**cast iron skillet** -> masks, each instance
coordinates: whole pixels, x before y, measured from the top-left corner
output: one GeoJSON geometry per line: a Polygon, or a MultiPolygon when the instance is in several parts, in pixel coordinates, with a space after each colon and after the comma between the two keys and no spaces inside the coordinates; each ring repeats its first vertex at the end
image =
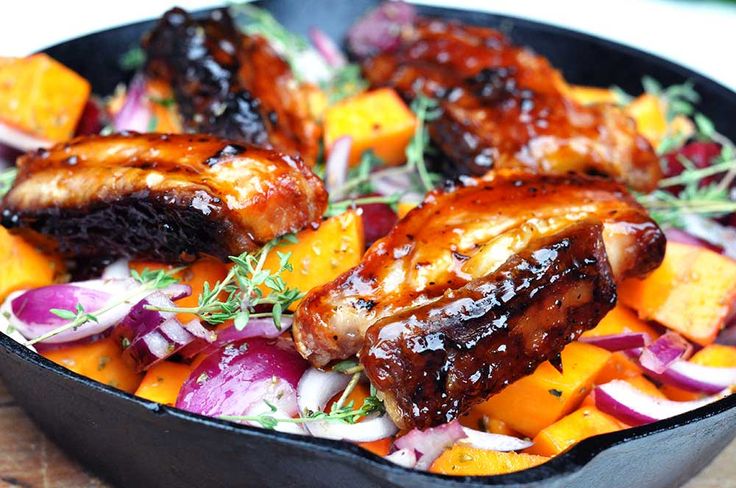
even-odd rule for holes
{"type": "MultiPolygon", "coordinates": [[[[70,372],[31,352],[0,333],[0,373],[14,397],[52,439],[91,470],[119,486],[139,487],[302,486],[418,486],[441,487],[461,486],[578,487],[672,487],[683,483],[704,467],[736,434],[736,394],[701,409],[657,423],[585,440],[570,451],[536,468],[508,475],[479,478],[444,477],[400,468],[351,444],[267,431],[209,418],[143,400],[70,372]]],[[[532,46],[551,60],[571,82],[602,86],[617,85],[632,93],[640,92],[640,79],[645,73],[668,85],[692,80],[703,99],[698,108],[715,122],[721,132],[736,139],[736,94],[691,71],[639,51],[593,37],[537,23],[482,13],[422,7],[420,13],[504,28],[516,42],[532,46]]],[[[143,22],[68,41],[45,51],[90,80],[96,93],[107,94],[127,75],[118,67],[118,59],[153,23],[143,22]]],[[[304,34],[310,25],[317,25],[339,40],[356,17],[373,5],[375,0],[273,0],[262,2],[290,29],[304,34]]]]}

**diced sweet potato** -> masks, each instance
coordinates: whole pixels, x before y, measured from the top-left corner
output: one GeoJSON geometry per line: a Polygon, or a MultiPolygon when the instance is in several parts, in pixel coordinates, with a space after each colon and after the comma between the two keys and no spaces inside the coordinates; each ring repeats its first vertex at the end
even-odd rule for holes
{"type": "Polygon", "coordinates": [[[638,317],[635,312],[628,308],[619,304],[615,307],[601,320],[597,326],[583,333],[581,337],[592,337],[621,334],[629,332],[640,332],[648,334],[652,340],[656,339],[659,335],[656,330],[638,317]]]}
{"type": "Polygon", "coordinates": [[[0,301],[4,300],[12,291],[49,285],[53,283],[55,277],[61,270],[61,261],[43,254],[20,237],[12,235],[4,228],[0,226],[0,301]]]}
{"type": "Polygon", "coordinates": [[[717,344],[713,344],[708,346],[707,346],[697,352],[690,358],[690,362],[704,366],[729,368],[736,367],[736,347],[732,346],[717,344]]]}
{"type": "Polygon", "coordinates": [[[407,214],[412,210],[417,207],[417,204],[412,202],[399,202],[397,205],[397,214],[399,219],[403,218],[407,214]]]}
{"type": "Polygon", "coordinates": [[[387,437],[385,438],[370,442],[364,442],[358,443],[359,446],[377,455],[378,456],[383,457],[389,454],[393,441],[393,437],[387,437]]]}
{"type": "Polygon", "coordinates": [[[643,280],[632,279],[625,282],[619,287],[619,297],[622,302],[636,310],[640,318],[647,320],[653,320],[679,333],[700,345],[707,345],[712,343],[732,313],[736,294],[736,261],[699,246],[694,246],[668,241],[664,263],[649,276],[643,280]]]}
{"type": "Polygon", "coordinates": [[[73,134],[88,98],[91,90],[90,84],[76,73],[44,54],[37,54],[26,58],[11,60],[0,65],[0,120],[5,123],[22,131],[51,142],[61,142],[70,138],[73,134]]]}
{"type": "Polygon", "coordinates": [[[146,93],[151,110],[152,121],[151,125],[150,132],[169,133],[182,133],[181,121],[173,97],[173,93],[170,86],[166,83],[159,80],[148,80],[146,86],[146,93]]]}
{"type": "MultiPolygon", "coordinates": [[[[362,217],[356,211],[349,211],[325,220],[317,230],[308,229],[297,233],[298,243],[281,245],[270,251],[263,268],[274,271],[279,269],[279,257],[276,251],[283,253],[291,253],[290,262],[294,271],[285,271],[281,275],[287,286],[305,292],[331,281],[341,274],[359,263],[364,249],[364,239],[362,217]]],[[[289,307],[294,311],[298,302],[289,307]]]]}
{"type": "Polygon", "coordinates": [[[130,393],[136,390],[141,381],[142,375],[137,373],[122,357],[122,348],[113,338],[106,338],[88,344],[74,345],[42,353],[46,358],[79,374],[130,393]]]}
{"type": "Polygon", "coordinates": [[[174,405],[182,385],[189,376],[191,372],[191,366],[170,361],[160,361],[148,369],[135,394],[137,396],[166,405],[174,405]]]}
{"type": "Polygon", "coordinates": [[[595,380],[595,384],[603,384],[615,379],[624,379],[636,377],[643,373],[636,361],[632,359],[622,352],[614,352],[609,359],[604,368],[601,369],[595,380]]]}
{"type": "Polygon", "coordinates": [[[350,156],[350,165],[357,164],[365,151],[372,150],[386,165],[397,165],[405,162],[405,150],[416,128],[416,118],[393,89],[382,88],[352,97],[330,107],[326,110],[324,119],[325,147],[328,152],[337,139],[344,136],[350,136],[352,140],[350,156]]]}
{"type": "MultiPolygon", "coordinates": [[[[189,285],[192,289],[192,294],[176,301],[177,306],[182,307],[196,307],[198,304],[198,300],[204,289],[205,282],[209,284],[210,290],[214,287],[218,281],[222,281],[226,276],[228,272],[228,266],[223,262],[218,259],[211,257],[205,257],[198,260],[178,274],[182,283],[189,285]]],[[[184,323],[193,320],[197,316],[187,313],[179,313],[176,317],[184,323]]]]}
{"type": "Polygon", "coordinates": [[[600,411],[594,407],[582,407],[542,430],[533,440],[534,444],[524,452],[545,456],[554,456],[567,450],[584,439],[597,435],[621,430],[626,426],[614,418],[600,411]]]}
{"type": "Polygon", "coordinates": [[[595,346],[581,343],[571,343],[562,351],[563,374],[560,374],[550,363],[544,363],[532,374],[512,384],[499,393],[474,407],[489,417],[500,419],[513,429],[532,438],[539,432],[576,408],[590,390],[594,380],[610,358],[611,353],[595,346]]]}
{"type": "Polygon", "coordinates": [[[668,122],[667,117],[667,105],[664,99],[649,93],[645,93],[633,100],[625,109],[628,115],[634,119],[637,125],[638,132],[644,136],[653,146],[657,147],[666,136],[672,134],[679,134],[685,139],[694,132],[694,128],[693,124],[687,117],[681,116],[677,116],[668,122]]]}
{"type": "Polygon", "coordinates": [[[502,452],[479,449],[463,443],[456,443],[453,447],[443,452],[432,464],[429,471],[438,474],[464,476],[486,476],[504,474],[529,468],[546,462],[549,458],[535,455],[511,452],[502,452]]]}
{"type": "Polygon", "coordinates": [[[608,88],[578,85],[569,85],[569,95],[580,104],[587,105],[603,103],[612,104],[617,104],[617,97],[615,92],[608,88]]]}

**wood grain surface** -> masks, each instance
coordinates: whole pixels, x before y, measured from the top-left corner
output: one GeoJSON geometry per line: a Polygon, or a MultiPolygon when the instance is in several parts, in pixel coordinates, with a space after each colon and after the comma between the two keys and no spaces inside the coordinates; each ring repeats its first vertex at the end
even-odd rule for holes
{"type": "MultiPolygon", "coordinates": [[[[0,454],[0,488],[96,488],[109,486],[80,467],[77,463],[70,459],[41,433],[15,403],[5,388],[0,382],[0,446],[3,450],[0,454]]],[[[708,467],[698,476],[687,484],[685,488],[736,488],[736,440],[708,467]]]]}

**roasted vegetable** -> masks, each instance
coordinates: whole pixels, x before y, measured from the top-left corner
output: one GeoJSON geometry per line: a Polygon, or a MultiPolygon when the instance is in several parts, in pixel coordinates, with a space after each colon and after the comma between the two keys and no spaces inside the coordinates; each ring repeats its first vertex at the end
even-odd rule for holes
{"type": "Polygon", "coordinates": [[[43,53],[24,58],[4,60],[0,65],[0,122],[51,143],[64,141],[72,137],[89,96],[91,88],[89,83],[76,73],[43,53]]]}
{"type": "Polygon", "coordinates": [[[664,263],[648,277],[642,280],[634,279],[626,281],[620,288],[620,298],[622,302],[636,310],[642,319],[655,321],[681,334],[696,343],[704,346],[712,343],[719,332],[733,313],[736,296],[736,262],[728,258],[702,247],[672,242],[668,242],[664,263]]]}
{"type": "Polygon", "coordinates": [[[394,90],[385,88],[367,92],[345,100],[328,108],[325,114],[325,146],[329,152],[333,144],[339,137],[349,136],[352,142],[349,161],[351,165],[357,164],[364,152],[370,150],[386,164],[391,165],[400,164],[406,160],[405,153],[406,147],[414,133],[417,122],[415,117],[394,90]]]}

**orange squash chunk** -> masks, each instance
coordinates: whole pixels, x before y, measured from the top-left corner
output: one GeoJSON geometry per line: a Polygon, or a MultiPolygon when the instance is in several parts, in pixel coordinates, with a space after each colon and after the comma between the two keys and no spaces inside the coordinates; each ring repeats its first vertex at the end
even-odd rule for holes
{"type": "Polygon", "coordinates": [[[375,441],[358,443],[359,446],[369,451],[378,456],[383,457],[389,454],[393,441],[393,437],[387,437],[375,441]]]}
{"type": "Polygon", "coordinates": [[[88,98],[91,90],[90,84],[76,73],[44,54],[37,54],[29,57],[7,60],[0,65],[0,119],[5,123],[22,131],[52,142],[61,142],[70,138],[73,134],[88,98]]]}
{"type": "Polygon", "coordinates": [[[600,104],[598,103],[616,104],[618,100],[615,92],[611,89],[591,86],[575,85],[568,85],[569,94],[574,100],[583,105],[600,104]]]}
{"type": "Polygon", "coordinates": [[[512,429],[532,438],[543,429],[575,409],[590,391],[594,380],[607,363],[611,355],[608,351],[588,344],[578,343],[570,343],[562,352],[563,371],[562,375],[550,364],[546,362],[539,366],[534,373],[510,385],[475,408],[490,417],[499,419],[504,422],[512,429]]]}
{"type": "Polygon", "coordinates": [[[617,305],[601,320],[597,326],[583,333],[581,337],[593,337],[622,334],[628,332],[639,332],[648,334],[652,340],[656,339],[659,335],[656,330],[638,317],[634,311],[622,305],[617,305]]]}
{"type": "Polygon", "coordinates": [[[174,405],[183,384],[190,374],[192,368],[188,365],[177,363],[170,361],[160,361],[149,368],[134,395],[166,405],[174,405]]]}
{"type": "Polygon", "coordinates": [[[44,357],[70,370],[104,384],[115,387],[132,394],[140,384],[142,376],[135,371],[122,357],[122,347],[110,337],[95,342],[87,344],[75,345],[42,353],[44,357]]]}
{"type": "MultiPolygon", "coordinates": [[[[279,257],[277,253],[291,253],[290,261],[293,271],[284,271],[281,276],[288,287],[297,289],[305,293],[314,288],[329,282],[347,270],[359,264],[364,249],[363,224],[361,214],[352,210],[325,220],[316,231],[312,229],[303,230],[296,235],[298,242],[280,245],[270,251],[263,268],[276,272],[279,268],[279,257]]],[[[290,310],[295,310],[299,301],[291,305],[290,310]]],[[[270,291],[263,288],[264,295],[270,291]]]]}
{"type": "Polygon", "coordinates": [[[328,153],[336,140],[344,136],[349,136],[353,139],[350,154],[350,165],[358,164],[364,151],[371,150],[387,165],[398,165],[405,161],[405,150],[414,133],[417,122],[414,115],[392,88],[381,88],[352,97],[330,107],[326,110],[324,119],[325,143],[328,153]]]}
{"type": "Polygon", "coordinates": [[[21,238],[10,234],[4,227],[0,227],[0,301],[4,300],[13,291],[44,286],[52,284],[56,275],[61,271],[61,264],[59,260],[46,256],[21,238]]]}
{"type": "Polygon", "coordinates": [[[429,470],[432,473],[448,475],[469,476],[486,476],[503,474],[526,469],[546,462],[550,458],[541,456],[522,453],[508,452],[501,452],[479,449],[463,443],[456,443],[453,447],[445,451],[434,461],[429,470]]]}
{"type": "Polygon", "coordinates": [[[527,453],[545,456],[554,456],[567,450],[584,439],[597,435],[621,430],[627,426],[614,418],[600,411],[594,407],[584,407],[577,410],[544,429],[533,439],[534,445],[527,449],[527,453]]]}
{"type": "Polygon", "coordinates": [[[729,368],[736,367],[736,347],[718,344],[714,344],[707,346],[697,352],[690,358],[690,362],[704,366],[729,368]]]}
{"type": "Polygon", "coordinates": [[[672,242],[668,242],[664,263],[649,276],[643,280],[629,279],[619,287],[619,297],[622,302],[636,310],[640,318],[647,320],[653,320],[681,334],[692,341],[702,345],[707,345],[713,342],[732,312],[732,306],[736,297],[736,261],[701,247],[672,242]]]}

